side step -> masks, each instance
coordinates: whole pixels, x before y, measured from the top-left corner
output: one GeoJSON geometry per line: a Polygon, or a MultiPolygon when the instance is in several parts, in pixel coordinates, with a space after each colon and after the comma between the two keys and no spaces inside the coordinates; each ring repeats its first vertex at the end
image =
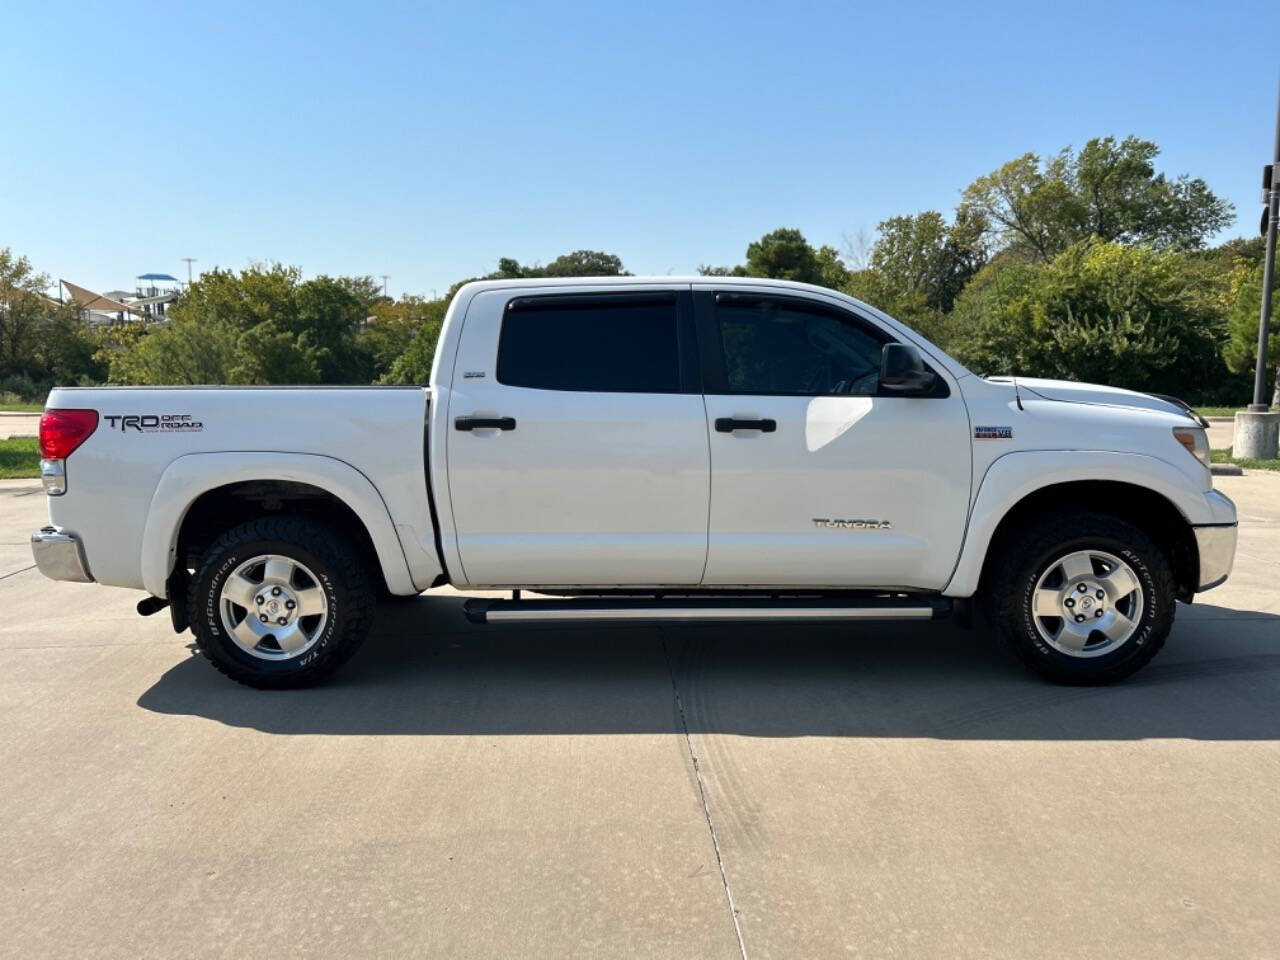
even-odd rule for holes
{"type": "Polygon", "coordinates": [[[522,622],[592,622],[623,621],[666,622],[726,621],[775,621],[926,620],[946,618],[952,611],[952,601],[940,596],[896,594],[892,595],[793,597],[662,597],[543,599],[501,599],[477,598],[466,601],[464,611],[468,621],[479,624],[522,622]]]}

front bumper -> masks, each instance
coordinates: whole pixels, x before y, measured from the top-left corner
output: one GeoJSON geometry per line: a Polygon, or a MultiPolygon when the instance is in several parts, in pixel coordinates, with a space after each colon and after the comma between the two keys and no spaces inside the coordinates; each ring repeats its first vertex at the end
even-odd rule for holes
{"type": "Polygon", "coordinates": [[[1211,518],[1208,523],[1193,525],[1192,529],[1196,540],[1199,558],[1199,572],[1196,591],[1204,591],[1219,585],[1226,580],[1232,568],[1237,540],[1237,510],[1231,499],[1216,489],[1210,489],[1205,494],[1205,503],[1211,518]]]}
{"type": "Polygon", "coordinates": [[[89,572],[81,542],[75,535],[67,533],[55,526],[45,526],[31,535],[32,552],[38,569],[43,575],[51,579],[78,582],[92,582],[93,578],[89,572]]]}
{"type": "Polygon", "coordinates": [[[1204,591],[1220,585],[1226,580],[1232,568],[1237,543],[1238,527],[1235,523],[1229,524],[1193,527],[1199,554],[1199,579],[1197,591],[1204,591]]]}

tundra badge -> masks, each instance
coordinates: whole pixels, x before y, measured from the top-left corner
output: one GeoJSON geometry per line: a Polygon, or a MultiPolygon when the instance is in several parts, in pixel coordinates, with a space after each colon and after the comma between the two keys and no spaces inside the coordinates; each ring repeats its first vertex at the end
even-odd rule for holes
{"type": "Polygon", "coordinates": [[[819,528],[834,529],[875,530],[887,530],[892,529],[892,523],[886,520],[852,519],[813,518],[814,525],[819,528]]]}

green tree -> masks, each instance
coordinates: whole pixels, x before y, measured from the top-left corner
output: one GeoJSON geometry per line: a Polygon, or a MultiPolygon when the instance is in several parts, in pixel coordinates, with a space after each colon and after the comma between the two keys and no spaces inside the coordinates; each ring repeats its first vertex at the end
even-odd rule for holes
{"type": "Polygon", "coordinates": [[[800,230],[792,228],[780,228],[747,245],[745,275],[789,280],[808,283],[821,283],[822,269],[817,252],[808,242],[800,230]]]}
{"type": "Polygon", "coordinates": [[[880,275],[884,287],[894,302],[916,298],[931,310],[950,312],[957,295],[986,261],[986,249],[983,239],[987,225],[980,215],[969,213],[960,215],[954,225],[948,224],[940,212],[926,211],[920,214],[889,218],[878,225],[878,235],[870,254],[870,269],[880,275]]]}
{"type": "Polygon", "coordinates": [[[1077,154],[1068,147],[1044,162],[1031,152],[974,181],[964,192],[960,211],[984,218],[998,246],[1030,259],[1049,261],[1071,245],[1093,237],[1105,242],[1173,250],[1201,249],[1207,237],[1229,225],[1235,219],[1232,204],[1214,195],[1203,180],[1184,175],[1171,178],[1154,170],[1159,148],[1153,142],[1130,136],[1119,142],[1113,137],[1090,139],[1077,154]]]}
{"type": "Polygon", "coordinates": [[[225,320],[215,320],[203,325],[190,317],[172,317],[168,325],[152,329],[142,322],[122,325],[124,329],[111,328],[112,337],[105,337],[99,356],[109,362],[109,379],[111,383],[160,385],[173,384],[232,384],[231,371],[237,362],[239,333],[233,323],[225,320]]]}
{"type": "Polygon", "coordinates": [[[344,278],[337,279],[321,276],[296,286],[292,294],[292,310],[284,313],[279,319],[281,329],[292,337],[294,350],[313,355],[320,383],[369,383],[372,371],[365,354],[355,349],[355,340],[368,313],[367,308],[351,290],[344,278]]]}
{"type": "Polygon", "coordinates": [[[958,357],[978,371],[1098,382],[1147,391],[1164,392],[1200,400],[1239,388],[1223,376],[1218,358],[1225,331],[1220,291],[1201,273],[1189,268],[1189,258],[1183,254],[1088,241],[1073,246],[1047,264],[1027,263],[1013,257],[1000,258],[982,270],[957,301],[954,322],[963,332],[954,346],[958,357]]]}
{"type": "Polygon", "coordinates": [[[378,279],[368,275],[344,276],[337,278],[337,283],[352,296],[359,304],[362,311],[369,312],[375,304],[389,300],[383,293],[383,285],[378,279]]]}
{"type": "Polygon", "coordinates": [[[360,335],[359,346],[369,355],[374,371],[374,380],[386,383],[426,383],[426,377],[420,379],[414,376],[417,371],[416,361],[407,360],[400,366],[398,375],[393,373],[400,358],[405,355],[423,329],[427,327],[433,355],[435,341],[448,304],[448,300],[426,300],[418,297],[406,296],[399,301],[376,304],[372,309],[370,321],[360,335]]]}
{"type": "Polygon", "coordinates": [[[765,277],[798,281],[841,290],[850,280],[850,271],[835,248],[828,245],[815,249],[797,228],[780,228],[765,235],[747,247],[746,265],[732,266],[699,265],[698,274],[705,276],[765,277]]]}
{"type": "Polygon", "coordinates": [[[36,362],[53,385],[91,385],[99,383],[106,377],[107,367],[96,358],[97,344],[73,305],[60,305],[56,308],[51,305],[35,355],[36,362]]]}
{"type": "Polygon", "coordinates": [[[546,266],[528,266],[520,264],[516,259],[507,257],[499,258],[497,270],[481,277],[470,277],[454,283],[447,292],[445,300],[450,300],[465,284],[479,280],[510,279],[523,279],[549,277],[630,276],[630,272],[625,270],[619,256],[598,251],[578,250],[558,257],[546,266]]]}
{"type": "Polygon", "coordinates": [[[299,337],[272,319],[256,324],[238,335],[236,342],[235,361],[227,373],[228,382],[243,384],[314,384],[323,382],[322,363],[328,359],[327,352],[315,346],[306,334],[299,337]]]}
{"type": "Polygon", "coordinates": [[[824,245],[816,250],[816,258],[818,271],[816,283],[832,289],[841,290],[850,282],[851,274],[837,250],[829,245],[824,245]]]}
{"type": "Polygon", "coordinates": [[[442,324],[442,319],[431,318],[418,325],[416,332],[404,352],[395,360],[390,369],[382,378],[381,382],[389,384],[425,384],[429,382],[431,369],[442,324]]]}
{"type": "MultiPolygon", "coordinates": [[[[1244,377],[1252,385],[1256,367],[1262,294],[1263,269],[1259,266],[1249,273],[1247,281],[1240,286],[1227,318],[1228,340],[1223,350],[1223,358],[1229,370],[1244,377]]],[[[1276,371],[1280,355],[1280,320],[1274,311],[1267,344],[1267,358],[1265,362],[1268,370],[1275,372],[1273,406],[1280,408],[1280,372],[1276,371]]],[[[1273,277],[1273,303],[1280,303],[1280,283],[1273,277]]]]}
{"type": "Polygon", "coordinates": [[[625,276],[631,274],[623,268],[622,262],[617,255],[591,250],[580,250],[557,257],[542,270],[542,276],[555,277],[625,276]]]}
{"type": "Polygon", "coordinates": [[[105,375],[105,368],[94,359],[95,347],[75,305],[58,303],[44,294],[50,282],[46,275],[36,273],[27,258],[14,255],[8,247],[0,250],[0,381],[6,384],[3,389],[21,393],[26,400],[41,400],[53,384],[76,385],[95,382],[105,375]]]}
{"type": "Polygon", "coordinates": [[[111,358],[111,379],[115,382],[162,383],[369,383],[374,364],[356,342],[365,314],[360,279],[320,277],[303,282],[299,268],[267,263],[238,272],[213,269],[191,284],[169,311],[169,322],[136,341],[108,351],[111,358]]]}

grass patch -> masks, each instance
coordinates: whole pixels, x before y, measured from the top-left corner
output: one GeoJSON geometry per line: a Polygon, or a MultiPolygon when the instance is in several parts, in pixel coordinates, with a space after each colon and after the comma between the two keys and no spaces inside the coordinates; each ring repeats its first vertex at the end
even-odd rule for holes
{"type": "Polygon", "coordinates": [[[0,440],[0,479],[35,478],[39,476],[39,456],[36,437],[18,437],[0,440]]]}
{"type": "Polygon", "coordinates": [[[1238,465],[1245,469],[1280,471],[1280,459],[1273,459],[1267,460],[1248,458],[1237,459],[1232,457],[1230,449],[1211,450],[1211,462],[1216,463],[1230,463],[1238,465]]]}
{"type": "Polygon", "coordinates": [[[41,413],[44,409],[44,403],[2,402],[0,402],[0,412],[10,412],[41,413]]]}
{"type": "Polygon", "coordinates": [[[1233,417],[1236,412],[1244,407],[1231,407],[1205,406],[1203,407],[1195,407],[1196,412],[1205,417],[1233,417]]]}

